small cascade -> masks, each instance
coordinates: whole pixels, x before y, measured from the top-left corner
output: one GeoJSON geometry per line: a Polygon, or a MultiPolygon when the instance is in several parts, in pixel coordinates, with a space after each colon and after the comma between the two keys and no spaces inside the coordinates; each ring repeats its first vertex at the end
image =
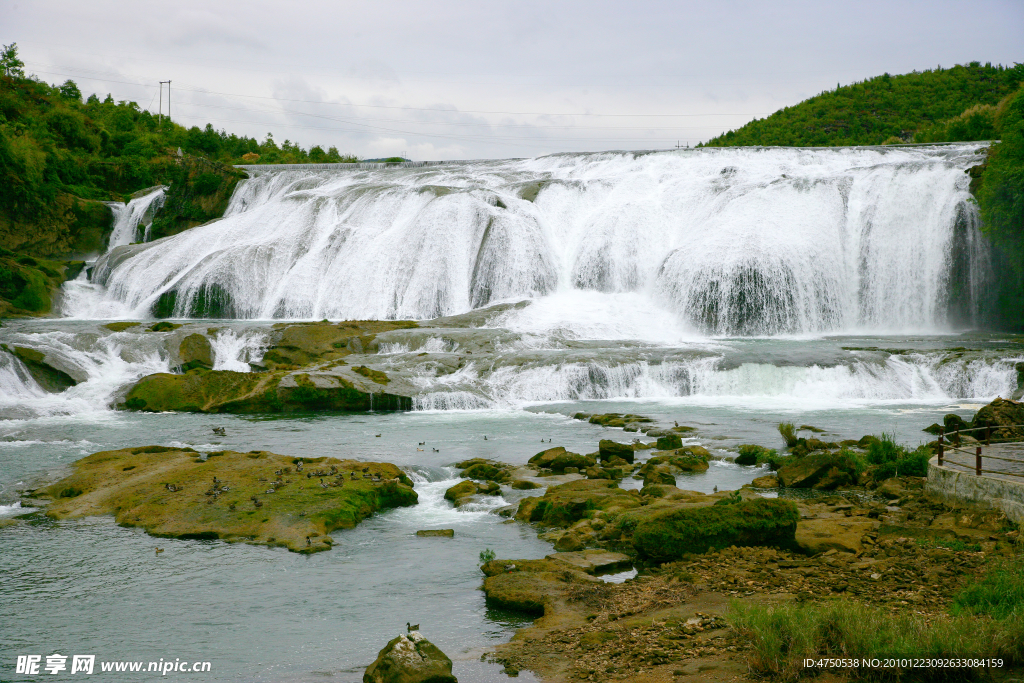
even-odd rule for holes
{"type": "Polygon", "coordinates": [[[114,202],[109,203],[114,215],[114,224],[108,245],[108,251],[120,246],[124,246],[137,242],[148,242],[150,228],[155,215],[163,205],[166,197],[166,187],[159,186],[133,198],[126,205],[114,202]],[[143,234],[139,234],[140,225],[143,229],[143,234]]]}
{"type": "Polygon", "coordinates": [[[131,332],[120,332],[101,335],[89,332],[48,331],[34,334],[17,333],[8,341],[41,352],[79,382],[60,393],[48,393],[37,384],[26,367],[12,355],[0,349],[0,419],[17,419],[56,415],[70,415],[106,412],[130,385],[145,375],[170,371],[169,358],[159,333],[140,334],[131,332]]]}
{"type": "Polygon", "coordinates": [[[260,364],[269,342],[267,335],[256,331],[247,331],[239,334],[229,328],[217,332],[210,341],[214,359],[214,370],[228,370],[238,372],[251,372],[251,364],[260,364]]]}

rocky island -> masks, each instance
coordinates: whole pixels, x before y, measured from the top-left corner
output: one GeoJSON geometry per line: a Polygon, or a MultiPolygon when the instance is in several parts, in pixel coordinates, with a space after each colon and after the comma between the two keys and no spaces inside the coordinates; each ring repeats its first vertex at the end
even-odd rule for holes
{"type": "Polygon", "coordinates": [[[329,535],[333,530],[350,528],[379,510],[416,504],[417,496],[408,477],[392,464],[328,458],[290,457],[263,451],[245,453],[224,451],[202,454],[189,448],[149,446],[94,453],[74,463],[72,475],[29,493],[32,498],[48,504],[46,516],[60,519],[112,514],[119,525],[140,527],[153,536],[186,539],[216,539],[285,548],[293,552],[308,553],[329,550],[335,541],[329,535]]]}

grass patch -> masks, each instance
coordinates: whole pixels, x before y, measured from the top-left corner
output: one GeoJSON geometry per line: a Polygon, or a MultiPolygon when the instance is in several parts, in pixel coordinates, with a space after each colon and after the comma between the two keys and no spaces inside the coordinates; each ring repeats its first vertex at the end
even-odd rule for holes
{"type": "MultiPolygon", "coordinates": [[[[790,680],[820,675],[821,668],[804,668],[803,659],[822,657],[845,658],[962,658],[999,657],[1007,665],[1021,662],[1024,655],[1024,620],[980,618],[964,615],[929,619],[912,613],[894,613],[888,610],[843,600],[820,604],[790,604],[779,606],[745,606],[737,602],[732,606],[731,621],[740,633],[749,638],[753,647],[748,660],[751,670],[757,674],[790,680]]],[[[905,679],[939,681],[961,681],[975,678],[977,672],[971,669],[909,668],[888,668],[842,669],[843,673],[866,679],[905,679]]]]}
{"type": "Polygon", "coordinates": [[[965,587],[955,596],[952,609],[955,614],[985,615],[998,619],[1011,619],[1024,624],[1024,557],[1017,556],[1013,558],[993,563],[980,580],[965,587]]]}

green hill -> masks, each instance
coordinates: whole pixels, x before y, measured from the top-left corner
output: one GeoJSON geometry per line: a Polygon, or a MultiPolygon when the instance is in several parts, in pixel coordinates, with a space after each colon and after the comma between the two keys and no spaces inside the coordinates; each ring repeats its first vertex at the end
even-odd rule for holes
{"type": "Polygon", "coordinates": [[[246,175],[230,166],[237,163],[355,162],[356,157],[316,146],[306,150],[286,139],[280,147],[269,134],[264,141],[216,130],[210,125],[187,128],[141,109],[137,103],[92,95],[85,99],[73,80],[53,86],[25,74],[14,44],[0,51],[0,314],[41,314],[50,310],[50,292],[80,268],[76,264],[67,267],[65,259],[101,251],[111,228],[111,212],[105,201],[125,201],[134,192],[160,184],[170,186],[167,202],[153,226],[154,238],[173,234],[221,215],[236,183],[246,175]]]}
{"type": "Polygon", "coordinates": [[[1024,83],[1024,64],[1006,67],[974,62],[966,65],[893,76],[887,74],[825,92],[710,140],[702,146],[828,146],[994,139],[995,133],[993,122],[997,104],[1024,83]]]}

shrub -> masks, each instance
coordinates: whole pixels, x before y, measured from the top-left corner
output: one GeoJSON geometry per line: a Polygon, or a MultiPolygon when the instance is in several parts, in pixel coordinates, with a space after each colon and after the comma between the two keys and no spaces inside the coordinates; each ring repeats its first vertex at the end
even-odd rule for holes
{"type": "Polygon", "coordinates": [[[798,440],[796,433],[795,425],[793,423],[786,422],[778,424],[778,431],[783,438],[787,447],[791,448],[797,444],[798,440]]]}
{"type": "Polygon", "coordinates": [[[496,558],[496,553],[492,549],[488,548],[479,553],[479,559],[481,564],[485,564],[492,561],[496,558]]]}

